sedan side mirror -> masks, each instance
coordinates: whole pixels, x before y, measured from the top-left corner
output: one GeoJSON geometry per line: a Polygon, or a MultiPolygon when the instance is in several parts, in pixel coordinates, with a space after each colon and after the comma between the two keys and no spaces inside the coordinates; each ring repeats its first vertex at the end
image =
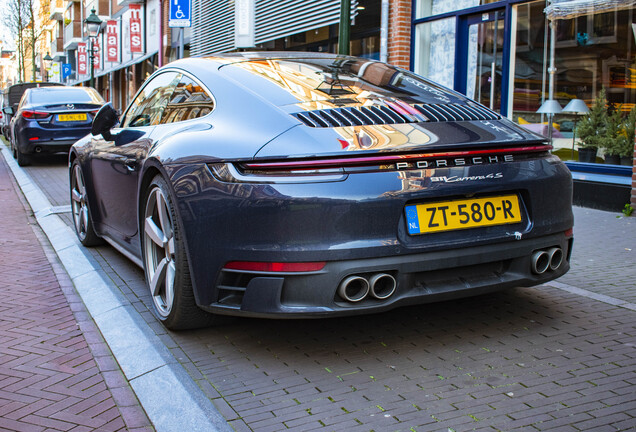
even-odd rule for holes
{"type": "Polygon", "coordinates": [[[3,113],[12,116],[14,113],[14,111],[12,107],[10,106],[6,106],[2,108],[3,113]]]}
{"type": "Polygon", "coordinates": [[[102,106],[95,116],[93,120],[91,131],[92,135],[97,135],[101,134],[108,141],[112,140],[112,135],[110,132],[112,128],[119,124],[119,117],[116,110],[113,108],[112,103],[108,102],[102,106]]]}

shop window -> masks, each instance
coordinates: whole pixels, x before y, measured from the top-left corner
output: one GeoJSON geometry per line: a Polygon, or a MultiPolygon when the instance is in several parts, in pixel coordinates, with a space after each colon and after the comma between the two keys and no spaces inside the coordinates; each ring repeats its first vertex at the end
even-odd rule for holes
{"type": "Polygon", "coordinates": [[[482,5],[497,2],[502,0],[418,0],[415,5],[416,11],[416,19],[423,18],[440,14],[457,11],[482,5]]]}
{"type": "Polygon", "coordinates": [[[414,72],[446,87],[453,88],[454,81],[455,59],[455,42],[456,34],[455,17],[420,24],[416,26],[415,35],[415,55],[414,72]]]}
{"type": "MultiPolygon", "coordinates": [[[[622,110],[624,119],[636,103],[636,38],[633,29],[636,22],[636,9],[584,15],[565,20],[556,20],[554,97],[563,108],[574,99],[582,99],[591,110],[594,101],[604,88],[611,113],[613,109],[622,110]]],[[[516,34],[513,59],[512,119],[527,128],[546,136],[552,131],[553,143],[556,152],[562,159],[579,161],[579,149],[583,147],[576,130],[576,124],[584,117],[571,113],[561,113],[554,116],[552,123],[548,124],[547,117],[536,113],[542,102],[549,97],[549,87],[550,40],[544,12],[545,2],[541,0],[516,6],[516,34]]],[[[604,164],[611,149],[599,148],[596,161],[604,164]]]]}

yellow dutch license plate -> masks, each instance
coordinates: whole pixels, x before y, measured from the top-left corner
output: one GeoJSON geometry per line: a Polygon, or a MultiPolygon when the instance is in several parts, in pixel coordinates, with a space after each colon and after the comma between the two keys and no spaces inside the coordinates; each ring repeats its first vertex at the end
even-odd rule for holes
{"type": "Polygon", "coordinates": [[[408,234],[413,235],[472,228],[515,223],[522,221],[518,195],[507,195],[481,198],[446,201],[405,206],[408,234]]]}
{"type": "Polygon", "coordinates": [[[85,113],[79,113],[77,114],[62,114],[58,115],[58,120],[61,121],[86,121],[87,119],[87,114],[85,113]]]}

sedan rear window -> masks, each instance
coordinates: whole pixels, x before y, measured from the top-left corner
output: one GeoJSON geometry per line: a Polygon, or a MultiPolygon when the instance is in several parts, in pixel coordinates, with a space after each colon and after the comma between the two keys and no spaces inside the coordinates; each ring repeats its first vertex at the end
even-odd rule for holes
{"type": "Polygon", "coordinates": [[[101,96],[94,90],[90,88],[54,88],[41,88],[36,90],[31,91],[30,98],[31,103],[40,105],[64,103],[96,103],[100,104],[104,102],[101,96]]]}

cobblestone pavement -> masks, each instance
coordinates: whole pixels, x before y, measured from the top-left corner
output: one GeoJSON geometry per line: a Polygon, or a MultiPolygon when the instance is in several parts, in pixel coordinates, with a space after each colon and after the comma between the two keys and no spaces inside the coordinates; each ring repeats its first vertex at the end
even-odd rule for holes
{"type": "MultiPolygon", "coordinates": [[[[92,257],[106,275],[118,286],[237,431],[321,430],[384,431],[599,431],[636,430],[636,314],[634,276],[636,245],[636,218],[621,218],[619,214],[575,207],[575,242],[571,273],[554,283],[534,288],[521,288],[469,299],[401,309],[377,315],[319,320],[278,320],[234,319],[219,327],[185,332],[168,332],[153,318],[141,271],[109,247],[91,249],[92,257]],[[621,302],[601,301],[589,296],[596,293],[621,302]],[[582,295],[565,290],[576,287],[582,295]]],[[[56,178],[66,182],[66,166],[37,165],[27,171],[42,186],[56,178]]],[[[66,205],[67,193],[49,193],[53,205],[66,205]]]]}
{"type": "Polygon", "coordinates": [[[69,279],[37,225],[17,193],[4,160],[0,156],[0,276],[0,292],[3,300],[0,306],[0,431],[136,431],[151,431],[152,427],[92,320],[87,314],[69,279]]]}

